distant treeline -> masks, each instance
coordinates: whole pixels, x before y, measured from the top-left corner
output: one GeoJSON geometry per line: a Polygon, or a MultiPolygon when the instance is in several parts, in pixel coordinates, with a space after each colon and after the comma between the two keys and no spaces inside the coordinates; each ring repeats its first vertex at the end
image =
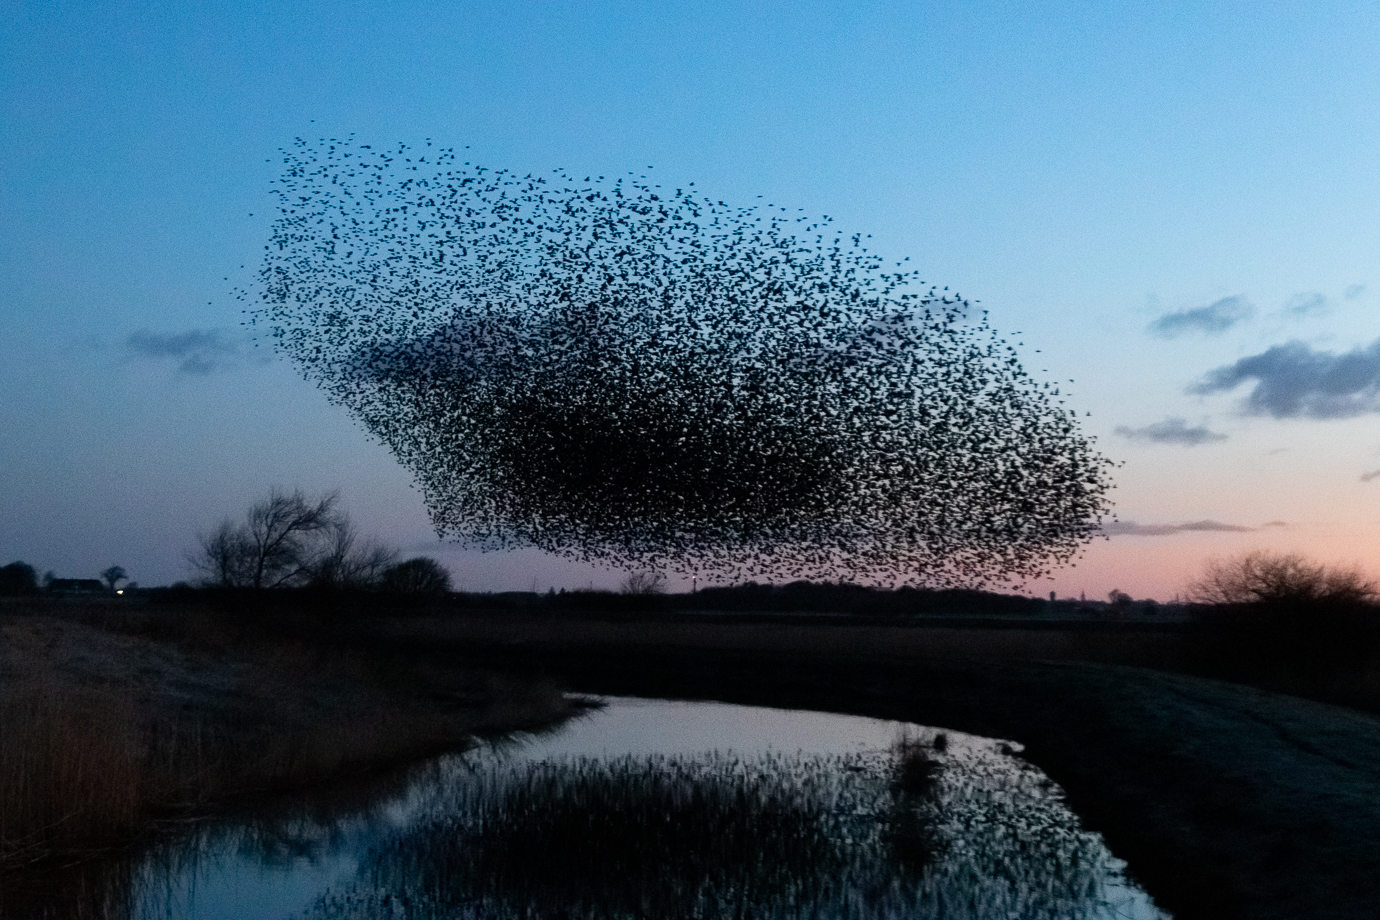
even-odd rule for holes
{"type": "MultiPolygon", "coordinates": [[[[731,586],[703,588],[692,593],[588,589],[539,592],[458,592],[445,590],[444,582],[427,584],[393,583],[342,585],[308,583],[292,588],[258,589],[202,583],[126,591],[126,599],[157,603],[164,602],[293,606],[345,605],[354,608],[396,607],[396,601],[409,600],[408,609],[424,608],[435,613],[488,610],[557,615],[714,614],[828,615],[886,619],[917,617],[994,618],[1068,618],[1146,616],[1182,611],[1175,605],[1159,606],[1154,600],[1133,601],[1128,598],[1106,601],[1040,598],[975,589],[880,588],[847,583],[798,581],[782,585],[748,583],[731,586]]],[[[0,594],[36,594],[41,591],[33,579],[25,579],[15,592],[0,590],[0,594]]]]}
{"type": "Polygon", "coordinates": [[[1156,602],[1127,602],[1121,605],[1092,601],[1061,600],[1052,603],[1049,599],[963,588],[931,589],[908,587],[888,589],[841,583],[799,581],[780,586],[749,583],[740,586],[706,588],[692,595],[679,595],[675,598],[680,608],[731,612],[828,613],[883,617],[928,616],[950,616],[1017,617],[1106,613],[1115,606],[1118,610],[1135,606],[1139,612],[1152,611],[1156,602]]]}
{"type": "Polygon", "coordinates": [[[138,592],[145,600],[291,606],[344,606],[352,609],[439,614],[471,612],[503,612],[541,616],[676,616],[697,614],[843,616],[865,619],[902,619],[916,617],[989,618],[1098,618],[1163,615],[1184,612],[1179,605],[1157,605],[1153,600],[1114,602],[1040,598],[973,589],[878,588],[846,583],[798,581],[783,585],[749,583],[733,586],[704,588],[692,593],[635,592],[586,589],[539,592],[456,592],[411,596],[375,590],[332,589],[308,586],[287,590],[226,589],[210,586],[181,585],[138,592]]]}

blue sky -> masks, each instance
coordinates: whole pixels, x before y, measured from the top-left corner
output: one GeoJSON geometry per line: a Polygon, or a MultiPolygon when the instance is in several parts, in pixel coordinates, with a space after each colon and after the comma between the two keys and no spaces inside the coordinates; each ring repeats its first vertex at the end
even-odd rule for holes
{"type": "Polygon", "coordinates": [[[1270,545],[1363,564],[1380,553],[1380,462],[1380,352],[1365,351],[1380,335],[1380,8],[1373,3],[1144,3],[1090,11],[1088,4],[648,3],[10,3],[0,9],[0,553],[77,577],[119,562],[144,584],[182,579],[196,533],[241,510],[271,485],[339,490],[358,524],[411,551],[435,551],[465,588],[490,589],[617,583],[620,576],[523,554],[479,556],[436,545],[418,495],[392,458],[244,329],[235,289],[250,286],[271,226],[279,151],[299,137],[467,146],[472,160],[521,172],[645,173],[738,205],[766,201],[834,218],[839,229],[873,234],[875,250],[922,267],[924,278],[979,300],[1038,377],[1065,381],[1087,431],[1116,461],[1118,528],[1051,583],[1058,592],[1171,597],[1210,555],[1270,545]]]}

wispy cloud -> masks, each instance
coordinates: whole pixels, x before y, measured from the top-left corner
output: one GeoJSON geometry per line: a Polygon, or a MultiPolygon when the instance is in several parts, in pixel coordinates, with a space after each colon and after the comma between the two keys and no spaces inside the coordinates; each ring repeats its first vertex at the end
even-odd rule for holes
{"type": "Polygon", "coordinates": [[[175,362],[180,373],[203,376],[229,367],[238,361],[243,350],[239,337],[217,329],[208,329],[165,334],[142,330],[132,333],[126,341],[126,347],[133,356],[148,360],[175,362]]]}
{"type": "Polygon", "coordinates": [[[1344,297],[1348,300],[1354,300],[1364,294],[1368,287],[1364,284],[1354,284],[1347,287],[1344,292],[1344,297]]]}
{"type": "Polygon", "coordinates": [[[1193,309],[1165,314],[1149,325],[1149,332],[1165,338],[1174,338],[1186,333],[1195,332],[1207,334],[1220,334],[1233,326],[1250,318],[1254,313],[1254,307],[1243,297],[1238,295],[1220,299],[1206,306],[1193,309]]]}
{"type": "Polygon", "coordinates": [[[1321,315],[1329,311],[1330,305],[1328,300],[1323,294],[1316,292],[1297,293],[1288,299],[1284,307],[1284,314],[1295,317],[1307,317],[1321,315]]]}
{"type": "Polygon", "coordinates": [[[1253,415],[1267,415],[1277,418],[1308,417],[1322,419],[1344,418],[1380,411],[1380,339],[1368,346],[1343,354],[1313,350],[1303,342],[1293,341],[1209,372],[1203,380],[1189,387],[1190,393],[1203,395],[1229,391],[1248,381],[1255,381],[1255,386],[1243,402],[1243,411],[1253,415]]]}
{"type": "Polygon", "coordinates": [[[1210,520],[1202,520],[1178,524],[1144,525],[1131,521],[1115,521],[1103,526],[1103,532],[1112,536],[1165,536],[1188,532],[1252,532],[1256,528],[1228,524],[1210,520]]]}
{"type": "Polygon", "coordinates": [[[1366,483],[1370,482],[1380,477],[1380,470],[1374,470],[1361,474],[1360,479],[1361,482],[1366,483]]]}
{"type": "Polygon", "coordinates": [[[1189,426],[1186,419],[1179,417],[1171,417],[1141,428],[1132,428],[1125,426],[1120,426],[1115,429],[1118,434],[1132,440],[1191,447],[1211,442],[1226,440],[1227,435],[1211,431],[1206,426],[1189,426]]]}

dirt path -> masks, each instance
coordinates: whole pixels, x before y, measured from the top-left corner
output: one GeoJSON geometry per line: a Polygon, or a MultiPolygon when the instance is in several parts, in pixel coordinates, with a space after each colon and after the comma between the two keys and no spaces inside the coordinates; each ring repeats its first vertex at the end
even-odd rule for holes
{"type": "Polygon", "coordinates": [[[1162,906],[1182,920],[1197,918],[1380,918],[1380,719],[1363,713],[1220,682],[1120,665],[1080,662],[942,660],[931,657],[827,653],[810,644],[796,653],[780,647],[715,649],[702,635],[694,648],[598,641],[574,643],[564,634],[555,643],[527,634],[521,644],[466,642],[467,654],[540,670],[581,691],[689,698],[841,712],[914,722],[1020,741],[1030,759],[1064,787],[1074,808],[1130,864],[1132,873],[1162,906]]]}

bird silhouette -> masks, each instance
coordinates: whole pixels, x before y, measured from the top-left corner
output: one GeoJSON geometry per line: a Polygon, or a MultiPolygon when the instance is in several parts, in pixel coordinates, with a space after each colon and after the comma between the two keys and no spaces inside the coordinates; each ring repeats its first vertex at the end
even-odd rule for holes
{"type": "Polygon", "coordinates": [[[484,549],[532,546],[578,560],[738,578],[815,577],[942,587],[1029,579],[1076,558],[1109,511],[1110,464],[1079,431],[1075,415],[1023,369],[1016,352],[966,300],[885,263],[831,223],[727,205],[688,188],[669,192],[643,178],[534,177],[462,162],[454,150],[377,149],[348,140],[298,141],[283,154],[276,216],[249,320],[415,476],[438,534],[484,549]]]}

